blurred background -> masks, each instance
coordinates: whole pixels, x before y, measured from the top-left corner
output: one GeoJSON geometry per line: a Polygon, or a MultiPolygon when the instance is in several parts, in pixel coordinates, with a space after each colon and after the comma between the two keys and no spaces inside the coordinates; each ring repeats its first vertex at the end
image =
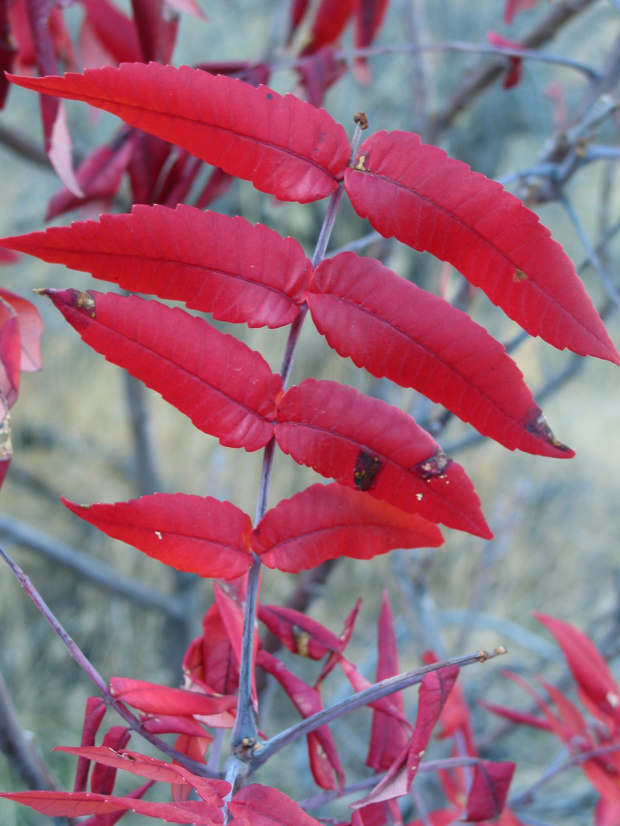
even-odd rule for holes
{"type": "MultiPolygon", "coordinates": [[[[311,377],[341,381],[410,411],[465,468],[474,483],[495,538],[490,543],[445,529],[445,545],[436,551],[397,551],[369,562],[340,561],[320,580],[268,571],[263,576],[262,602],[282,604],[296,587],[306,589],[309,614],[337,633],[358,596],[364,603],[348,652],[366,677],[374,682],[377,618],[383,586],[388,589],[397,621],[402,669],[414,667],[429,646],[448,656],[504,643],[510,654],[500,662],[471,667],[461,677],[468,697],[526,707],[525,697],[499,675],[502,667],[561,679],[564,670],[554,642],[530,614],[535,609],[565,619],[588,631],[612,659],[620,651],[619,370],[609,363],[577,357],[527,337],[479,291],[464,290],[459,273],[393,240],[375,240],[357,251],[378,257],[400,275],[459,304],[512,351],[556,435],[577,452],[568,462],[509,452],[451,417],[444,425],[440,411],[413,392],[374,378],[332,352],[307,319],[291,381],[311,377]]],[[[63,508],[59,495],[83,503],[123,501],[153,487],[226,499],[254,516],[262,454],[223,448],[150,390],[143,391],[86,346],[45,298],[33,297],[45,323],[42,372],[23,376],[20,398],[12,411],[14,460],[0,497],[0,541],[23,567],[62,623],[102,674],[180,685],[180,657],[213,599],[211,583],[171,571],[132,548],[107,538],[63,508]]],[[[603,89],[573,66],[525,59],[520,84],[504,90],[507,58],[439,50],[380,54],[370,59],[371,84],[360,85],[350,70],[327,91],[323,106],[353,134],[353,112],[366,111],[371,130],[411,129],[525,198],[573,259],[617,346],[620,342],[620,324],[602,277],[618,284],[620,177],[612,154],[571,168],[561,186],[564,202],[549,191],[548,179],[512,175],[555,158],[550,142],[568,126],[583,126],[570,150],[618,146],[617,119],[601,92],[615,94],[620,69],[603,89]],[[471,77],[490,75],[474,95],[471,77]],[[596,100],[604,114],[588,128],[596,100]],[[465,96],[461,111],[453,105],[460,92],[465,96]]],[[[0,671],[18,716],[64,788],[72,784],[73,758],[50,752],[54,746],[79,744],[85,701],[94,690],[4,566],[0,568],[0,671]]],[[[543,52],[587,63],[602,74],[618,57],[619,7],[609,0],[541,2],[506,25],[503,0],[391,0],[376,46],[413,42],[486,44],[489,30],[517,41],[542,25],[559,5],[580,7],[540,45],[543,52]]],[[[277,91],[303,93],[296,70],[287,65],[307,30],[286,48],[288,4],[273,0],[199,0],[208,21],[182,15],[173,64],[266,59],[276,65],[269,82],[277,91]]],[[[61,184],[49,165],[17,151],[0,142],[0,233],[5,236],[43,229],[47,204],[61,184]]],[[[208,208],[268,225],[282,235],[293,235],[311,255],[327,204],[281,204],[241,180],[208,208]]],[[[520,765],[512,788],[526,787],[539,776],[559,748],[547,733],[516,730],[497,739],[498,720],[476,710],[476,728],[492,759],[515,758],[520,765]]],[[[2,285],[27,297],[38,286],[113,289],[87,275],[25,257],[0,271],[2,285]]],[[[595,794],[577,770],[550,786],[537,816],[553,823],[588,823],[595,794]]],[[[277,785],[297,799],[316,793],[302,741],[276,757],[255,779],[277,785]]],[[[83,158],[118,131],[117,119],[70,102],[65,105],[76,157],[83,158]]],[[[364,764],[371,713],[362,710],[335,724],[334,735],[350,783],[367,775],[364,764]]],[[[37,95],[12,87],[0,124],[42,148],[37,95]]],[[[276,456],[270,506],[320,480],[317,475],[280,453],[276,456]]],[[[239,337],[278,370],[287,333],[208,321],[239,337]]],[[[269,736],[298,718],[281,690],[268,684],[259,725],[269,736]]],[[[372,232],[344,199],[329,246],[333,251],[372,232]]],[[[2,801],[0,821],[8,825],[49,823],[49,819],[2,801]]],[[[0,753],[0,789],[23,789],[25,785],[0,753]]],[[[96,202],[53,219],[52,225],[95,216],[103,209],[96,202]]],[[[326,704],[351,691],[336,671],[325,686],[326,704]]],[[[70,31],[79,32],[85,8],[78,2],[63,12],[70,31]]],[[[311,680],[317,665],[279,654],[301,677],[311,680]]],[[[127,210],[129,191],[124,183],[109,211],[127,210]]],[[[198,194],[210,171],[204,168],[191,191],[198,194]]],[[[351,49],[351,30],[344,31],[342,49],[351,49]]],[[[406,706],[415,708],[415,691],[407,692],[406,706]]],[[[128,814],[127,824],[148,821],[128,814]]]]}

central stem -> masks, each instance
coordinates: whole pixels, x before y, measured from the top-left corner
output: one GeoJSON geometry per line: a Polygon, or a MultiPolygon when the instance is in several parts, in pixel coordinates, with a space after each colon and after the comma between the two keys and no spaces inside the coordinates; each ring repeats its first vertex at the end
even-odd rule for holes
{"type": "MultiPolygon", "coordinates": [[[[261,565],[260,557],[252,552],[252,565],[248,573],[247,591],[246,595],[238,696],[237,713],[231,736],[231,745],[236,759],[249,760],[251,751],[257,742],[258,734],[252,699],[254,631],[261,565]]],[[[313,271],[320,263],[324,257],[337,214],[344,194],[344,185],[341,181],[332,195],[319,235],[312,260],[313,271]]],[[[264,451],[255,522],[257,526],[266,513],[275,449],[275,437],[271,438],[264,451]]],[[[290,330],[280,370],[283,387],[285,391],[290,375],[293,361],[303,325],[309,306],[304,302],[290,330]]],[[[361,137],[362,128],[358,121],[352,143],[352,160],[356,153],[361,137]]]]}

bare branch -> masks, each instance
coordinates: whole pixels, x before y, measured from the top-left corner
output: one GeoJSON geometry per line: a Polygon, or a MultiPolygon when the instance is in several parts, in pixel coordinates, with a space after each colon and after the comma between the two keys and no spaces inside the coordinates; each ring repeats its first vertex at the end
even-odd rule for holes
{"type": "Polygon", "coordinates": [[[575,228],[589,260],[591,264],[598,276],[607,294],[609,299],[616,307],[620,307],[620,299],[614,285],[596,251],[592,245],[572,203],[564,193],[561,193],[559,199],[575,228]]]}
{"type": "MultiPolygon", "coordinates": [[[[456,116],[482,91],[500,77],[505,70],[505,62],[500,56],[489,60],[483,59],[474,64],[457,87],[447,104],[434,116],[424,137],[424,141],[435,143],[441,135],[450,125],[456,116]]],[[[521,42],[526,49],[536,49],[552,38],[565,24],[592,4],[595,0],[562,0],[553,4],[547,15],[522,37],[521,42]]]]}
{"type": "Polygon", "coordinates": [[[482,650],[416,669],[382,681],[339,702],[303,720],[299,723],[280,733],[253,750],[253,767],[258,767],[288,744],[341,716],[402,689],[422,682],[426,674],[451,665],[462,667],[478,662],[483,662],[506,653],[506,649],[501,646],[491,652],[482,650]]]}
{"type": "Polygon", "coordinates": [[[533,801],[538,791],[559,774],[586,761],[608,754],[620,751],[620,745],[616,744],[597,748],[576,755],[570,759],[549,771],[545,772],[542,778],[520,794],[509,800],[509,806],[515,806],[524,805],[533,801]]]}
{"type": "Polygon", "coordinates": [[[30,789],[49,790],[59,790],[61,787],[38,749],[34,736],[24,730],[20,724],[15,708],[1,674],[0,675],[0,748],[6,756],[10,766],[21,778],[30,789]]]}
{"type": "Polygon", "coordinates": [[[10,516],[0,513],[0,534],[13,542],[34,550],[57,563],[68,568],[93,583],[115,594],[129,599],[135,603],[162,611],[174,618],[183,617],[183,606],[173,599],[152,589],[138,581],[120,577],[107,565],[87,556],[42,532],[10,516]]]}
{"type": "Polygon", "coordinates": [[[53,171],[52,167],[43,147],[36,143],[28,136],[19,132],[13,127],[11,127],[4,123],[0,123],[0,142],[20,155],[24,158],[38,165],[46,168],[50,171],[53,171]]]}
{"type": "Polygon", "coordinates": [[[156,470],[150,428],[145,387],[141,381],[124,371],[125,386],[134,446],[136,485],[140,496],[149,495],[162,490],[162,485],[156,470]]]}
{"type": "Polygon", "coordinates": [[[55,632],[60,638],[68,650],[71,656],[93,682],[105,700],[125,721],[132,730],[138,733],[145,739],[161,751],[171,757],[196,774],[205,777],[221,777],[220,773],[212,771],[202,763],[193,760],[170,746],[158,737],[145,730],[138,718],[122,703],[113,696],[107,683],[69,635],[45,602],[26,574],[11,558],[1,546],[0,557],[4,560],[14,573],[20,585],[55,632]]]}

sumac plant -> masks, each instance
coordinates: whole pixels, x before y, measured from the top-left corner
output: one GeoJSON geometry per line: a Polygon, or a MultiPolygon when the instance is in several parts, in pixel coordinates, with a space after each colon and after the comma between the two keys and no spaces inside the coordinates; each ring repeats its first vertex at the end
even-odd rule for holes
{"type": "MultiPolygon", "coordinates": [[[[351,709],[370,704],[374,712],[368,763],[376,771],[369,794],[353,805],[354,826],[402,822],[395,800],[409,792],[435,725],[450,702],[443,736],[460,731],[470,745],[448,767],[468,767],[470,778],[455,785],[450,819],[519,821],[504,805],[515,764],[480,760],[456,682],[460,666],[490,656],[484,651],[439,664],[431,654],[424,668],[400,676],[390,606],[385,598],[379,620],[379,683],[371,687],[344,654],[358,610],[354,608],[339,636],[294,610],[257,604],[262,567],[295,573],[341,556],[365,560],[397,548],[436,547],[443,541],[438,524],[488,539],[491,535],[472,484],[463,469],[405,412],[342,384],[310,378],[286,388],[299,336],[307,313],[332,348],[372,374],[415,389],[509,449],[555,458],[570,458],[574,452],[555,437],[506,349],[466,314],[393,273],[376,260],[348,252],[324,258],[343,195],[378,232],[450,263],[529,333],[559,348],[620,363],[620,358],[568,257],[535,215],[501,187],[408,132],[376,132],[360,144],[365,119],[359,114],[353,144],[329,114],[293,97],[224,76],[152,63],[123,65],[43,78],[12,77],[13,82],[47,96],[86,101],[283,201],[331,200],[311,261],[296,241],[244,220],[187,207],[135,206],[131,212],[2,240],[2,246],[83,271],[128,291],[182,302],[221,321],[291,329],[279,374],[273,373],[262,355],[185,311],[134,295],[42,289],[87,344],[154,390],[224,446],[265,451],[255,521],[230,503],[183,494],[156,494],[117,504],[65,505],[79,517],[172,567],[216,579],[214,604],[204,618],[204,635],[193,642],[185,657],[186,687],[179,690],[123,678],[104,681],[73,644],[72,652],[94,680],[105,698],[88,702],[81,746],[67,750],[79,756],[74,792],[28,792],[5,795],[56,817],[93,815],[92,823],[113,823],[128,810],[172,822],[202,824],[303,825],[318,823],[280,790],[245,782],[265,761],[295,739],[307,736],[311,773],[321,788],[343,794],[346,779],[328,723],[351,709]],[[254,670],[257,663],[278,680],[305,720],[265,741],[257,730],[254,670]],[[266,510],[275,447],[332,482],[315,485],[266,510]],[[307,685],[261,647],[255,629],[257,615],[292,652],[325,662],[314,686],[307,685]],[[99,747],[94,742],[106,702],[175,761],[167,763],[126,750],[128,728],[112,726],[99,747]],[[322,709],[320,685],[338,665],[357,693],[331,708],[322,709]],[[211,741],[231,728],[231,753],[224,776],[204,762],[211,741]],[[111,794],[118,767],[149,781],[125,798],[111,794]],[[421,683],[416,724],[406,718],[400,689],[421,683]],[[172,802],[146,803],[141,797],[152,782],[171,783],[172,802]],[[161,733],[177,734],[175,749],[159,739],[161,733]]],[[[42,603],[16,565],[24,587],[42,603]]]]}

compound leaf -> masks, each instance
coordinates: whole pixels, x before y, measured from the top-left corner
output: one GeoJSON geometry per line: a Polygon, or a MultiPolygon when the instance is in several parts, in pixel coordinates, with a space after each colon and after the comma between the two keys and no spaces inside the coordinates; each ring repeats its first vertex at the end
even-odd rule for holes
{"type": "Polygon", "coordinates": [[[268,511],[251,535],[251,546],[267,566],[292,573],[315,567],[326,560],[343,556],[359,559],[368,559],[396,548],[436,547],[442,544],[443,538],[438,528],[418,515],[406,513],[384,501],[377,500],[336,483],[328,485],[316,484],[268,511]]]}
{"type": "Polygon", "coordinates": [[[62,497],[63,504],[78,516],[113,538],[121,540],[137,548],[149,556],[177,569],[205,577],[221,577],[228,580],[243,575],[250,566],[249,536],[251,529],[251,519],[232,504],[209,497],[204,498],[180,493],[172,494],[158,493],[135,500],[110,504],[78,505],[62,497]]]}
{"type": "Polygon", "coordinates": [[[307,299],[315,326],[337,352],[377,377],[386,377],[402,386],[414,388],[508,448],[559,458],[570,458],[575,454],[555,438],[515,363],[505,352],[505,348],[465,313],[400,277],[373,258],[360,258],[350,251],[322,262],[313,276],[307,299]]]}
{"type": "Polygon", "coordinates": [[[462,467],[447,457],[428,433],[421,428],[404,412],[380,400],[368,397],[354,389],[334,382],[309,379],[287,391],[278,404],[275,433],[279,446],[297,462],[313,468],[322,475],[351,488],[369,492],[374,498],[383,500],[402,510],[484,538],[492,536],[480,510],[480,501],[462,467]]]}
{"type": "Polygon", "coordinates": [[[212,313],[216,319],[231,322],[246,322],[251,327],[278,327],[292,322],[298,314],[311,271],[311,264],[296,241],[291,238],[284,239],[272,230],[260,224],[254,227],[242,218],[235,218],[180,205],[174,210],[161,206],[150,207],[134,206],[131,215],[102,215],[100,221],[75,222],[69,227],[56,227],[22,236],[4,239],[0,243],[6,248],[24,251],[46,261],[89,272],[96,278],[113,282],[128,291],[155,295],[164,299],[183,301],[191,309],[212,313]]]}
{"type": "Polygon", "coordinates": [[[44,291],[86,343],[105,356],[107,360],[122,367],[162,395],[164,399],[190,417],[197,428],[219,438],[222,445],[254,451],[264,446],[272,438],[275,403],[281,392],[281,378],[273,373],[262,356],[231,336],[222,334],[201,319],[192,316],[177,308],[172,309],[155,301],[146,301],[135,296],[124,297],[115,294],[83,293],[69,289],[44,291]]]}
{"type": "Polygon", "coordinates": [[[236,177],[251,181],[257,189],[274,195],[280,200],[307,203],[326,197],[335,190],[349,161],[350,149],[344,129],[323,110],[319,110],[291,95],[282,96],[265,86],[253,87],[245,82],[183,66],[179,69],[154,63],[147,65],[135,63],[89,70],[81,74],[69,73],[62,77],[30,78],[11,76],[13,83],[47,95],[83,101],[116,115],[131,125],[183,148],[202,160],[236,177]]]}
{"type": "Polygon", "coordinates": [[[559,349],[567,348],[581,355],[592,355],[620,364],[620,358],[570,260],[535,213],[526,208],[519,199],[504,190],[501,185],[470,169],[466,164],[450,158],[439,148],[422,144],[419,137],[411,133],[382,131],[371,136],[360,146],[355,166],[346,170],[345,185],[357,214],[368,218],[372,226],[384,237],[393,236],[417,250],[429,252],[441,259],[449,262],[531,335],[540,337],[559,349]]]}

